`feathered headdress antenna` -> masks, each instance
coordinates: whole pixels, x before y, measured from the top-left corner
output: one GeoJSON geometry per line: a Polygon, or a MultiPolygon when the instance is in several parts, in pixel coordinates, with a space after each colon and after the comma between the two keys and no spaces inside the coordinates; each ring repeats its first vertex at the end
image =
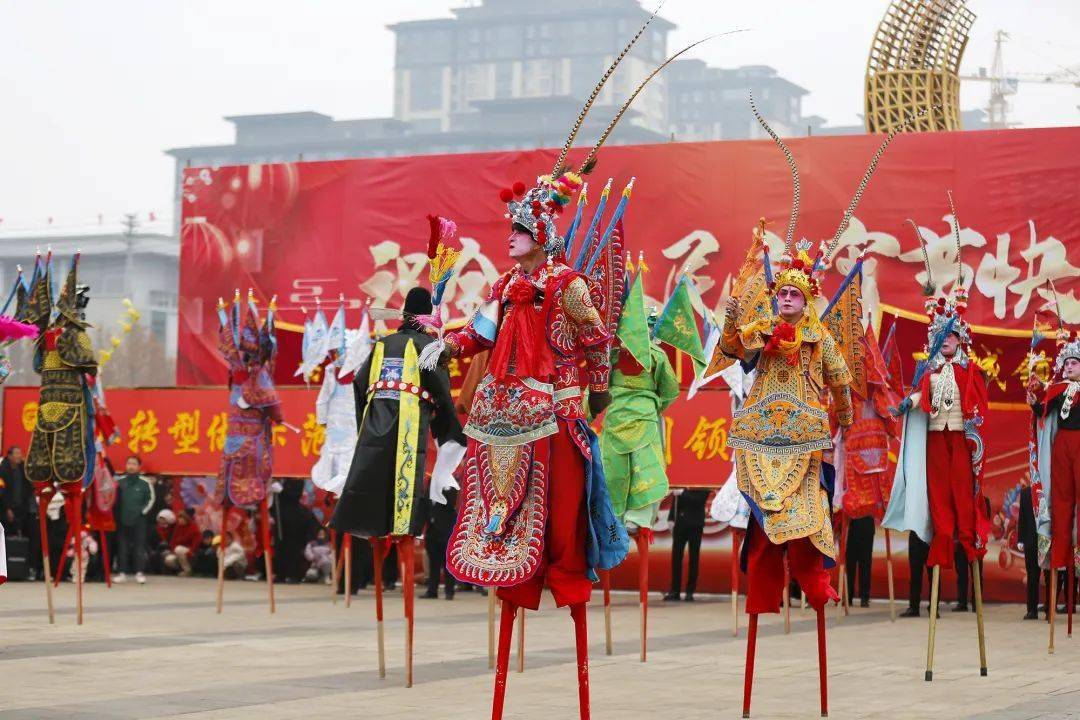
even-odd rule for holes
{"type": "Polygon", "coordinates": [[[961,260],[961,242],[959,230],[959,222],[953,200],[951,190],[947,190],[947,196],[952,216],[952,232],[955,243],[955,256],[954,261],[957,267],[957,276],[956,285],[961,288],[964,285],[963,276],[963,266],[961,260]]]}
{"type": "Polygon", "coordinates": [[[785,249],[791,254],[794,238],[794,233],[800,206],[800,186],[798,170],[795,160],[789,149],[765,120],[758,110],[751,91],[749,98],[749,103],[752,111],[758,122],[769,135],[783,153],[791,171],[793,186],[792,204],[788,227],[785,239],[785,249]]]}
{"type": "Polygon", "coordinates": [[[587,115],[606,82],[637,41],[655,18],[664,4],[664,0],[662,0],[652,13],[614,59],[593,89],[576,119],[553,167],[550,177],[554,179],[559,177],[564,168],[567,155],[580,130],[587,115]]]}
{"type": "Polygon", "coordinates": [[[926,280],[922,287],[924,296],[930,297],[935,294],[936,288],[933,282],[931,267],[928,255],[927,244],[919,228],[914,221],[909,218],[907,221],[913,229],[919,242],[926,274],[926,280]]]}
{"type": "Polygon", "coordinates": [[[828,263],[837,248],[841,237],[848,227],[851,219],[882,156],[896,135],[910,127],[916,120],[932,110],[940,109],[939,105],[924,109],[909,118],[899,126],[889,132],[870,160],[869,165],[860,182],[851,201],[843,214],[839,227],[823,253],[823,262],[828,263]]]}
{"type": "Polygon", "coordinates": [[[742,32],[742,30],[734,30],[701,39],[683,48],[669,57],[649,74],[634,90],[620,108],[603,132],[577,171],[577,175],[586,175],[594,169],[597,161],[597,154],[633,101],[654,77],[660,73],[667,65],[691,49],[716,37],[742,32]]]}
{"type": "Polygon", "coordinates": [[[433,312],[429,315],[415,316],[415,320],[425,327],[435,331],[438,339],[424,347],[418,359],[420,369],[432,370],[436,367],[445,346],[443,338],[444,328],[442,313],[442,305],[443,295],[462,252],[448,245],[457,235],[457,226],[453,221],[437,215],[428,215],[430,233],[428,245],[429,271],[429,280],[431,284],[433,312]]]}

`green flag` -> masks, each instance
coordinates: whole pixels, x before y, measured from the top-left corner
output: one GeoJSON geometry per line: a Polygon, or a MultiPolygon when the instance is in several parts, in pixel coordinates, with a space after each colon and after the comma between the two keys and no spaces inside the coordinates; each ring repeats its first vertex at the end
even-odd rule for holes
{"type": "Polygon", "coordinates": [[[619,320],[616,335],[621,344],[647,372],[651,372],[652,366],[650,347],[651,341],[646,313],[643,287],[642,282],[642,273],[638,272],[624,303],[619,320]]]}
{"type": "Polygon", "coordinates": [[[692,303],[687,279],[683,276],[668,300],[652,332],[655,338],[687,354],[693,361],[696,375],[700,375],[707,365],[692,303]]]}

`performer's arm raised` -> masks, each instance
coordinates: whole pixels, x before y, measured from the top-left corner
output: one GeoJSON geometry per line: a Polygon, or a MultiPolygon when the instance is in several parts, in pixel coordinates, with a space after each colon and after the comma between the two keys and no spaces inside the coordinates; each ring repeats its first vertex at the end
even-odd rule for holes
{"type": "Polygon", "coordinates": [[[853,421],[853,412],[849,386],[852,379],[844,358],[834,338],[826,331],[823,338],[822,357],[825,381],[830,390],[837,419],[841,427],[849,427],[853,421]]]}

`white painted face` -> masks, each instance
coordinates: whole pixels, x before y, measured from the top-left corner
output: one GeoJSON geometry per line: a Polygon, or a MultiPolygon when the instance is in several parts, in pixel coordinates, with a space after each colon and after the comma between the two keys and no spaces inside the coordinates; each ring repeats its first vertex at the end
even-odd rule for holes
{"type": "Polygon", "coordinates": [[[960,345],[960,341],[959,336],[955,333],[950,333],[945,339],[941,348],[941,354],[947,358],[952,358],[956,353],[960,345]]]}
{"type": "Polygon", "coordinates": [[[802,314],[806,304],[806,299],[801,290],[793,286],[789,286],[785,285],[778,289],[776,293],[777,305],[780,315],[787,319],[794,318],[802,314]]]}
{"type": "Polygon", "coordinates": [[[1068,358],[1063,362],[1062,374],[1065,379],[1069,381],[1080,380],[1080,360],[1073,358],[1068,358]]]}
{"type": "Polygon", "coordinates": [[[516,226],[514,226],[508,239],[509,247],[509,256],[512,258],[521,258],[530,253],[534,248],[536,244],[532,235],[528,232],[516,226]]]}

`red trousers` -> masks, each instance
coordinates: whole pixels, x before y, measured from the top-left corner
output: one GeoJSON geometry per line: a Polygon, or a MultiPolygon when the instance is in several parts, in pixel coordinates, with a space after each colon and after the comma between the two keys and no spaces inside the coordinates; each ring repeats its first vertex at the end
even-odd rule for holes
{"type": "Polygon", "coordinates": [[[791,575],[799,584],[811,606],[816,609],[822,608],[829,600],[838,600],[839,596],[831,585],[829,573],[824,569],[824,556],[813,545],[808,538],[802,538],[779,545],[773,544],[760,527],[755,526],[748,529],[747,573],[748,583],[746,606],[746,614],[778,613],[781,607],[785,576],[783,558],[786,551],[791,575]]]}
{"type": "Polygon", "coordinates": [[[1080,430],[1059,430],[1055,437],[1051,454],[1051,476],[1052,482],[1050,492],[1051,534],[1051,561],[1054,568],[1068,567],[1073,552],[1074,536],[1077,503],[1080,498],[1080,430]]]}
{"type": "MultiPolygon", "coordinates": [[[[585,551],[587,539],[587,509],[585,501],[585,458],[573,441],[565,424],[560,420],[560,431],[554,435],[537,442],[547,444],[549,451],[547,482],[548,514],[545,532],[545,554],[537,571],[530,580],[515,586],[499,588],[496,596],[517,606],[538,610],[542,588],[547,584],[559,607],[589,602],[593,582],[589,579],[585,551]]],[[[538,447],[537,462],[542,453],[538,447]]]]}
{"type": "Polygon", "coordinates": [[[954,542],[958,540],[970,563],[978,557],[975,546],[975,527],[976,515],[974,477],[971,462],[971,453],[963,431],[946,430],[927,432],[927,487],[929,507],[934,533],[926,565],[949,569],[953,568],[954,542]]]}

